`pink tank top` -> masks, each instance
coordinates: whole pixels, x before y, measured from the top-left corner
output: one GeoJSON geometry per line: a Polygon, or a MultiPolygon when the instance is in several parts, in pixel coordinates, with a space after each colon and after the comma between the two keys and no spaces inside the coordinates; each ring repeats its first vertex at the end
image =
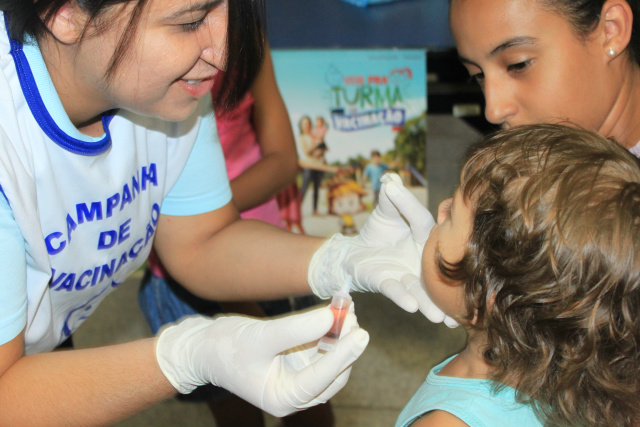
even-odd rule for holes
{"type": "MultiPolygon", "coordinates": [[[[235,109],[227,113],[216,114],[218,132],[224,154],[228,177],[232,180],[261,159],[261,155],[259,143],[251,122],[251,117],[254,100],[248,92],[235,109]]],[[[263,204],[242,212],[241,217],[247,219],[258,219],[283,228],[282,222],[276,200],[273,198],[263,204]]]]}

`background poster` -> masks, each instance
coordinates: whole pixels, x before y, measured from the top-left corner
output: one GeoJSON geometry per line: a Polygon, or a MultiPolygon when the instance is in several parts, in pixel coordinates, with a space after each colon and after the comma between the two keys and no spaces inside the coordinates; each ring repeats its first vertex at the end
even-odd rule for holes
{"type": "Polygon", "coordinates": [[[375,205],[378,176],[387,169],[401,174],[406,186],[410,187],[419,199],[426,203],[426,91],[426,51],[418,49],[376,49],[282,50],[274,49],[272,53],[277,81],[289,113],[296,140],[302,172],[296,181],[301,196],[302,232],[313,235],[328,236],[336,232],[356,234],[375,205]]]}

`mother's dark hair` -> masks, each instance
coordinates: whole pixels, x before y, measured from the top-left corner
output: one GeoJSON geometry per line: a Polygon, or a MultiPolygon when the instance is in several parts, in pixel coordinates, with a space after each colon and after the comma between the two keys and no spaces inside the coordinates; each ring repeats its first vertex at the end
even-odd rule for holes
{"type": "MultiPolygon", "coordinates": [[[[594,31],[600,20],[602,9],[607,0],[539,0],[549,9],[558,12],[569,21],[577,35],[581,37],[586,37],[594,31]]],[[[640,65],[640,0],[626,0],[632,11],[633,15],[633,24],[631,38],[629,44],[629,49],[631,58],[636,64],[640,65]]]]}
{"type": "MultiPolygon", "coordinates": [[[[259,71],[264,55],[264,0],[228,0],[227,65],[222,84],[215,100],[215,108],[229,108],[236,104],[249,89],[259,71]]],[[[34,37],[38,40],[50,33],[45,23],[55,16],[62,6],[70,2],[76,2],[89,16],[87,26],[99,18],[112,7],[131,2],[136,2],[127,27],[122,36],[105,73],[107,79],[112,78],[117,67],[125,57],[131,43],[135,41],[137,27],[145,8],[150,0],[0,0],[0,8],[9,18],[9,31],[11,38],[23,43],[28,36],[34,37]]]]}

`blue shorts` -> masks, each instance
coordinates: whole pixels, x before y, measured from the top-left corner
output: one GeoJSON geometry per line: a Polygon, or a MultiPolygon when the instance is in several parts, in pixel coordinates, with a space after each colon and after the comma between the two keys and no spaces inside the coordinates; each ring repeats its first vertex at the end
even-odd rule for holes
{"type": "MultiPolygon", "coordinates": [[[[175,322],[186,316],[198,314],[214,316],[225,312],[217,302],[203,299],[192,294],[173,279],[169,278],[165,279],[154,275],[147,269],[143,277],[138,297],[140,307],[154,335],[166,324],[175,322]]],[[[299,297],[257,302],[267,316],[275,316],[310,307],[318,303],[314,295],[299,297]]],[[[211,401],[222,400],[231,394],[226,390],[209,384],[198,388],[188,395],[178,395],[179,399],[189,401],[211,401]]]]}

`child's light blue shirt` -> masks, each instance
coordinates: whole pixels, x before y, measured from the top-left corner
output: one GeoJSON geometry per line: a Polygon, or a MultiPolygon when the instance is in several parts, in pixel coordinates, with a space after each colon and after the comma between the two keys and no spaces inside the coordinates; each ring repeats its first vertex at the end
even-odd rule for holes
{"type": "Polygon", "coordinates": [[[435,367],[430,371],[426,380],[402,411],[396,423],[396,427],[408,427],[420,417],[431,411],[438,410],[446,411],[460,419],[471,427],[540,427],[544,424],[537,418],[530,405],[516,403],[515,398],[516,389],[505,386],[496,393],[492,391],[493,381],[481,379],[467,379],[437,375],[455,356],[454,355],[435,367]]]}

